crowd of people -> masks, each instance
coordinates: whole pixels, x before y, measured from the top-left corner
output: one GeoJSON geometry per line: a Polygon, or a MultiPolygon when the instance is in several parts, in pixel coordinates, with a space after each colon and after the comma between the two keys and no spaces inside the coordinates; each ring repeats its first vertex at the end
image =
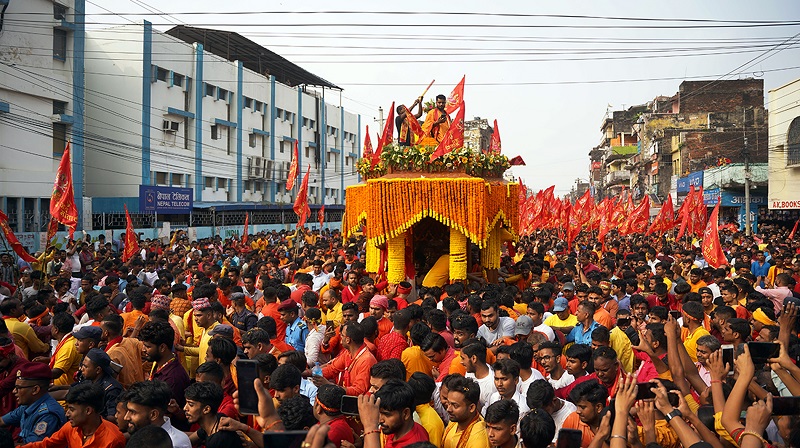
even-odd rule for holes
{"type": "Polygon", "coordinates": [[[387,284],[384,275],[365,272],[363,237],[344,240],[336,230],[262,233],[247,238],[190,240],[184,232],[176,232],[169,241],[143,240],[134,258],[122,262],[123,240],[71,240],[65,249],[49,248],[32,265],[3,253],[0,267],[0,448],[21,445],[32,448],[83,447],[269,447],[274,433],[307,430],[302,448],[342,447],[537,448],[559,443],[558,447],[800,447],[800,404],[777,406],[789,397],[800,396],[800,324],[800,245],[779,232],[751,237],[726,232],[722,239],[729,266],[709,268],[696,242],[659,236],[608,236],[604,245],[583,233],[569,250],[554,232],[540,231],[504,248],[500,271],[490,274],[475,263],[467,281],[452,281],[432,268],[438,257],[417,258],[416,276],[398,284],[387,284]],[[253,360],[257,367],[258,414],[242,413],[239,380],[238,361],[253,360]],[[752,342],[775,343],[776,351],[763,355],[752,342]]]}

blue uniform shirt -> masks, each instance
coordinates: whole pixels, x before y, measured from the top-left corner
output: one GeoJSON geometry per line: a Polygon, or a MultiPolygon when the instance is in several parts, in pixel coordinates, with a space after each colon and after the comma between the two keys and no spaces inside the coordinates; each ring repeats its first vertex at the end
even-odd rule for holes
{"type": "Polygon", "coordinates": [[[48,394],[46,394],[30,405],[23,405],[3,416],[2,419],[6,425],[17,426],[21,427],[20,438],[24,443],[28,443],[41,441],[56,432],[66,421],[65,413],[62,406],[53,398],[48,394]]]}
{"type": "Polygon", "coordinates": [[[584,331],[583,324],[580,323],[574,327],[571,331],[566,337],[566,342],[573,342],[577,344],[591,345],[592,341],[592,333],[600,324],[596,321],[593,320],[589,327],[588,331],[584,331]]]}
{"type": "Polygon", "coordinates": [[[285,342],[298,351],[304,352],[306,338],[308,334],[309,330],[303,320],[298,317],[291,325],[287,326],[285,342]]]}

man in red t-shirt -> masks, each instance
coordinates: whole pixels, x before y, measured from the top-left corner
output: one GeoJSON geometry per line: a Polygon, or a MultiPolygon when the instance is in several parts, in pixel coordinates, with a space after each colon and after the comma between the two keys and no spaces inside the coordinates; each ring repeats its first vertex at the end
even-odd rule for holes
{"type": "Polygon", "coordinates": [[[415,394],[413,388],[407,383],[397,379],[390,379],[374,394],[380,401],[378,406],[371,406],[369,412],[379,414],[379,428],[381,432],[383,441],[382,446],[386,448],[404,447],[417,442],[429,442],[429,435],[423,427],[412,419],[415,408],[415,394]]]}
{"type": "Polygon", "coordinates": [[[336,446],[336,448],[340,448],[342,442],[346,441],[350,443],[354,443],[354,434],[345,417],[340,411],[342,396],[346,395],[344,388],[334,384],[323,384],[318,388],[314,406],[314,415],[318,420],[320,425],[327,424],[330,428],[327,436],[328,440],[336,446]]]}

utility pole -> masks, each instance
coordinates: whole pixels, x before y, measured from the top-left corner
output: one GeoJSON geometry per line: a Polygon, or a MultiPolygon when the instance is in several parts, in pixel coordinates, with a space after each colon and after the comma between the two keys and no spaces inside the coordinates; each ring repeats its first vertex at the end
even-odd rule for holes
{"type": "Polygon", "coordinates": [[[743,146],[744,168],[745,209],[745,234],[749,237],[752,233],[752,226],[750,212],[750,180],[751,176],[749,164],[749,154],[747,137],[746,132],[746,109],[743,109],[743,146]]]}
{"type": "Polygon", "coordinates": [[[380,131],[381,133],[384,127],[384,120],[385,122],[384,116],[384,112],[381,106],[378,110],[379,115],[378,120],[380,124],[380,131]]]}

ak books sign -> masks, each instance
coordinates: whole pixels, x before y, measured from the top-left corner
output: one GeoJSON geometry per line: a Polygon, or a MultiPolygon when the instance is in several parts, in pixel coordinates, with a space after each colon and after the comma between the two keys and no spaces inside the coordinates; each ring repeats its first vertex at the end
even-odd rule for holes
{"type": "Polygon", "coordinates": [[[185,188],[150,186],[140,185],[139,190],[139,212],[144,213],[185,214],[190,214],[193,206],[193,188],[185,188]]]}

